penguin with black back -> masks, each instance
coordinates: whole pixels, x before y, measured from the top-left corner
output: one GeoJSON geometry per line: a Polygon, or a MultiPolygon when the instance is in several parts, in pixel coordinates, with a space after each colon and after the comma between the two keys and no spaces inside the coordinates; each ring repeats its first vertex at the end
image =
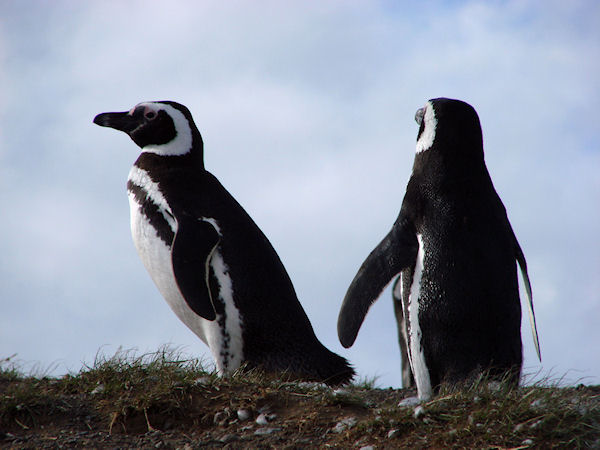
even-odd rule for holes
{"type": "Polygon", "coordinates": [[[285,372],[296,378],[336,385],[349,382],[355,373],[345,359],[327,349],[316,337],[310,322],[298,300],[291,281],[278,255],[264,234],[245,211],[212,174],[205,169],[203,159],[203,141],[190,112],[184,105],[170,101],[142,102],[129,111],[98,114],[94,119],[95,124],[125,132],[142,149],[129,174],[127,185],[130,206],[131,231],[135,246],[143,263],[160,292],[179,319],[209,347],[220,375],[230,374],[244,364],[250,368],[257,367],[269,372],[285,372]]]}
{"type": "Polygon", "coordinates": [[[531,328],[538,357],[540,353],[526,260],[509,221],[503,204],[495,190],[484,161],[482,132],[478,116],[473,107],[462,101],[437,97],[417,111],[415,118],[419,126],[414,165],[398,217],[389,233],[367,257],[350,285],[342,304],[338,319],[338,335],[343,346],[347,348],[353,344],[369,307],[393,278],[400,273],[393,295],[401,299],[403,314],[399,315],[398,328],[406,327],[408,356],[420,400],[427,400],[445,383],[452,385],[468,382],[481,373],[518,384],[522,368],[521,313],[516,263],[520,266],[527,296],[531,328]]]}

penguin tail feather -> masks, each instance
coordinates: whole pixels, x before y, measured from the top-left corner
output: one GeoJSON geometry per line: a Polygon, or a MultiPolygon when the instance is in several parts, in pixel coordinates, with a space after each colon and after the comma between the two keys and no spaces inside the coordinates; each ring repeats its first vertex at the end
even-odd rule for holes
{"type": "Polygon", "coordinates": [[[356,374],[355,370],[349,363],[347,359],[330,351],[329,362],[326,366],[319,367],[319,377],[321,381],[330,386],[344,385],[350,383],[356,374]]]}

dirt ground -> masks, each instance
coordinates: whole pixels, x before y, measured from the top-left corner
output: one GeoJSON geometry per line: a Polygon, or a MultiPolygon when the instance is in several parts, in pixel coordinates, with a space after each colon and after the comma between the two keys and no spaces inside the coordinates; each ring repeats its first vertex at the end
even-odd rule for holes
{"type": "Polygon", "coordinates": [[[200,379],[193,382],[172,385],[156,393],[149,384],[133,385],[127,381],[116,390],[100,382],[64,381],[49,379],[0,379],[0,448],[153,448],[176,449],[219,448],[288,449],[321,448],[355,448],[365,450],[387,448],[557,448],[600,447],[600,386],[586,386],[567,389],[532,387],[511,391],[489,386],[475,391],[442,394],[423,405],[398,406],[400,402],[416,392],[399,389],[379,389],[357,386],[335,389],[312,383],[200,379]]]}

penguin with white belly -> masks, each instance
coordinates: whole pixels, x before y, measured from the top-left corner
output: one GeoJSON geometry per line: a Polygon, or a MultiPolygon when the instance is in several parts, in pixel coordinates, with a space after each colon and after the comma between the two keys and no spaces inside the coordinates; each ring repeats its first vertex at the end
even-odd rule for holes
{"type": "Polygon", "coordinates": [[[244,364],[269,371],[286,372],[298,378],[336,385],[350,381],[355,372],[344,358],[330,351],[319,342],[299,301],[287,272],[267,238],[239,204],[204,166],[202,138],[186,106],[170,101],[140,103],[128,112],[103,113],[95,117],[94,123],[125,132],[143,150],[130,171],[127,186],[130,204],[132,237],[140,257],[159,290],[178,318],[209,346],[219,374],[228,375],[244,364]]]}
{"type": "MultiPolygon", "coordinates": [[[[401,299],[402,314],[397,314],[399,335],[405,326],[407,354],[420,399],[428,400],[442,383],[453,385],[463,382],[484,371],[494,378],[507,378],[515,384],[519,382],[522,367],[521,312],[516,264],[519,264],[528,298],[529,314],[535,347],[539,358],[539,346],[526,260],[510,224],[503,204],[495,190],[484,161],[482,133],[478,116],[475,110],[465,102],[444,98],[429,100],[415,115],[419,128],[413,169],[399,215],[390,232],[365,260],[348,289],[338,317],[338,334],[343,347],[349,347],[353,344],[368,309],[395,276],[401,274],[395,286],[394,296],[401,299]]],[[[409,373],[402,377],[410,382],[409,373]]]]}

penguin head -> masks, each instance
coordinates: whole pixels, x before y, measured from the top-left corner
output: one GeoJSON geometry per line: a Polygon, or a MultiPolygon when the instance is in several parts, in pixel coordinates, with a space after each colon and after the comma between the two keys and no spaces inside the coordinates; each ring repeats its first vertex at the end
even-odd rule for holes
{"type": "Polygon", "coordinates": [[[423,108],[418,109],[415,115],[415,120],[419,126],[419,131],[417,135],[417,153],[415,159],[415,169],[426,170],[426,166],[431,166],[431,170],[439,171],[441,163],[445,172],[471,171],[477,166],[483,165],[483,141],[479,119],[475,110],[471,105],[462,101],[445,98],[436,98],[428,101],[423,108]]]}
{"type": "Polygon", "coordinates": [[[191,113],[185,106],[175,102],[167,101],[157,101],[140,103],[127,112],[111,112],[98,114],[93,121],[97,125],[109,127],[125,132],[145,152],[169,156],[183,155],[196,150],[202,152],[202,138],[194,123],[191,113]]]}
{"type": "Polygon", "coordinates": [[[417,155],[424,152],[434,152],[439,153],[443,156],[459,158],[463,156],[470,157],[477,155],[483,155],[483,145],[481,128],[478,116],[474,108],[469,104],[459,100],[444,98],[436,98],[428,101],[423,108],[418,109],[415,115],[415,120],[419,126],[416,148],[417,155]]]}

